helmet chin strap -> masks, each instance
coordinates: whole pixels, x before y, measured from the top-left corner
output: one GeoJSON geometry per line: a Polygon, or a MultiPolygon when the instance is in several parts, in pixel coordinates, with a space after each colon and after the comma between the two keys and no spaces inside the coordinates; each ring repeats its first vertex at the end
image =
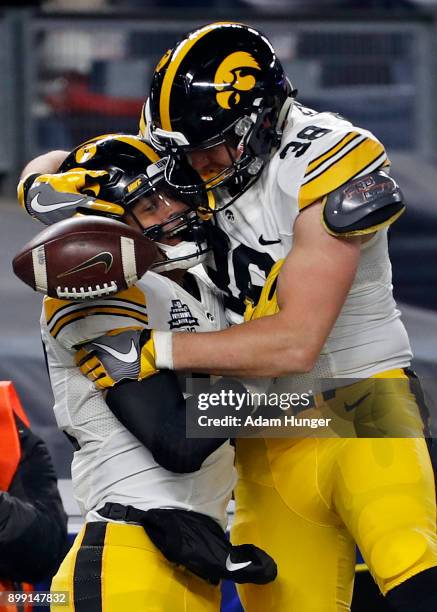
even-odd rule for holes
{"type": "MultiPolygon", "coordinates": [[[[272,149],[272,156],[279,146],[285,126],[288,114],[294,103],[295,97],[297,94],[297,90],[294,89],[286,99],[279,113],[278,118],[276,125],[275,131],[277,135],[278,145],[272,149]]],[[[291,82],[290,85],[291,88],[291,82]]]]}
{"type": "Polygon", "coordinates": [[[176,245],[167,245],[162,243],[156,242],[157,245],[167,258],[165,260],[156,262],[152,267],[152,271],[159,272],[168,271],[176,269],[183,270],[189,269],[205,261],[208,254],[208,250],[206,247],[200,250],[197,242],[183,241],[176,245]]]}
{"type": "MultiPolygon", "coordinates": [[[[246,175],[248,180],[239,193],[235,197],[231,197],[226,203],[219,208],[218,206],[214,213],[218,213],[226,209],[232,204],[251,187],[258,178],[266,161],[259,157],[255,157],[246,167],[243,171],[246,175]]],[[[274,129],[275,135],[275,142],[272,147],[269,157],[273,156],[279,147],[288,114],[293,105],[297,90],[293,89],[292,84],[287,80],[289,84],[290,94],[286,99],[279,113],[277,122],[274,129]]],[[[252,129],[254,128],[257,116],[253,114],[250,118],[252,121],[252,129]]],[[[246,127],[249,136],[250,131],[249,126],[246,127]]]]}
{"type": "MultiPolygon", "coordinates": [[[[155,244],[159,247],[160,251],[164,254],[165,258],[154,263],[150,268],[155,272],[165,272],[173,270],[187,270],[205,261],[208,255],[209,249],[206,241],[201,242],[184,240],[176,245],[169,245],[162,243],[154,239],[155,244]]],[[[140,229],[143,234],[144,227],[133,211],[128,212],[140,229]]]]}

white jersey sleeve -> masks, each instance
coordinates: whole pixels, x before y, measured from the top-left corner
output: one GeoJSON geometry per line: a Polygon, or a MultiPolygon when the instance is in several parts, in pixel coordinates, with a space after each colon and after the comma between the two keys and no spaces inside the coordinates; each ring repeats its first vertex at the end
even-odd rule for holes
{"type": "Polygon", "coordinates": [[[367,174],[390,163],[384,148],[380,141],[369,131],[355,126],[338,115],[326,112],[318,113],[296,103],[288,125],[285,130],[279,154],[277,179],[279,188],[285,196],[292,198],[300,210],[319,200],[345,183],[356,177],[367,174]]]}
{"type": "Polygon", "coordinates": [[[117,294],[111,298],[81,302],[61,300],[53,298],[45,298],[43,314],[50,335],[54,338],[66,349],[71,349],[75,346],[103,335],[112,330],[130,327],[142,328],[147,327],[148,321],[145,293],[138,286],[134,286],[117,294]]]}

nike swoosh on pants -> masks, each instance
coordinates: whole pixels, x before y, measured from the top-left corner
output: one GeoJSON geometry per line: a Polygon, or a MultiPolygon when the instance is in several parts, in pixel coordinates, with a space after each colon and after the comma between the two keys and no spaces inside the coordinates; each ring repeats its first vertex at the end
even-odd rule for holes
{"type": "Polygon", "coordinates": [[[230,558],[229,554],[226,559],[226,569],[231,572],[236,571],[240,569],[242,569],[246,567],[252,563],[251,561],[238,563],[233,563],[230,558]]]}

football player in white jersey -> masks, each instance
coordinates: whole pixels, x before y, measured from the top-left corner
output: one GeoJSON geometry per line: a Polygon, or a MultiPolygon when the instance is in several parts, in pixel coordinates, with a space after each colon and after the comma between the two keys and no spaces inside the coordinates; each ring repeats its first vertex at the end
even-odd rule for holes
{"type": "Polygon", "coordinates": [[[54,410],[58,425],[75,444],[72,475],[75,497],[87,521],[54,579],[52,590],[70,592],[70,610],[220,610],[219,579],[225,576],[261,581],[274,578],[274,563],[261,551],[252,546],[230,547],[224,533],[226,509],[235,482],[234,451],[228,440],[185,440],[185,404],[174,372],[163,372],[137,383],[142,364],[133,358],[137,333],[149,328],[193,332],[219,330],[225,325],[223,306],[200,264],[208,250],[201,222],[194,211],[163,180],[164,163],[148,145],[135,136],[109,135],[90,140],[72,152],[63,163],[62,171],[88,172],[87,194],[98,194],[98,198],[85,197],[68,211],[108,215],[138,227],[159,245],[161,258],[136,285],[110,298],[73,301],[45,298],[41,320],[41,328],[55,401],[54,410]],[[92,351],[110,365],[115,378],[134,380],[115,387],[105,396],[77,369],[75,357],[80,346],[92,351]],[[183,569],[178,568],[169,561],[186,567],[204,580],[183,569]]]}
{"type": "MultiPolygon", "coordinates": [[[[237,465],[240,476],[236,491],[237,514],[232,540],[252,539],[276,558],[279,570],[278,580],[266,586],[243,585],[240,591],[246,611],[287,610],[336,612],[351,607],[356,542],[377,584],[397,611],[430,611],[436,608],[437,545],[434,479],[417,403],[411,391],[411,347],[393,298],[386,230],[405,209],[400,189],[387,173],[389,162],[383,146],[371,133],[336,115],[300,106],[269,41],[254,29],[234,22],[207,25],[184,37],[157,65],[142,122],[143,136],[173,157],[166,178],[183,190],[173,174],[181,160],[188,160],[203,177],[202,188],[227,191],[214,219],[229,240],[229,251],[220,253],[210,274],[227,293],[228,320],[239,324],[243,320],[245,297],[269,282],[257,307],[247,309],[247,322],[216,333],[191,335],[159,331],[154,337],[157,367],[253,376],[289,376],[293,390],[307,390],[315,378],[333,379],[331,392],[315,399],[319,409],[352,419],[359,439],[340,437],[327,438],[238,440],[237,465]],[[338,380],[351,377],[362,381],[349,387],[338,380]]],[[[197,188],[192,183],[184,186],[188,193],[197,188]]]]}
{"type": "MultiPolygon", "coordinates": [[[[166,179],[189,194],[201,187],[223,194],[214,219],[230,243],[211,266],[210,275],[227,293],[228,320],[241,323],[248,292],[256,303],[255,287],[262,296],[255,309],[248,308],[245,324],[212,333],[192,334],[159,332],[144,340],[150,367],[255,376],[289,376],[298,390],[315,378],[363,378],[353,399],[334,384],[330,399],[321,398],[321,409],[363,416],[379,403],[405,421],[404,438],[312,438],[288,440],[240,440],[237,445],[237,466],[241,477],[236,489],[237,517],[232,536],[235,542],[250,538],[267,549],[278,561],[279,577],[272,585],[242,587],[240,591],[246,611],[287,610],[335,612],[350,609],[356,542],[381,591],[397,611],[428,611],[436,609],[435,581],[437,560],[435,492],[432,470],[415,399],[410,391],[410,345],[392,295],[390,263],[387,250],[387,228],[404,209],[399,187],[387,174],[389,163],[383,145],[370,133],[337,116],[300,106],[269,41],[254,29],[241,24],[221,22],[195,30],[165,54],[155,70],[149,104],[145,105],[140,127],[144,137],[172,156],[166,179]],[[204,176],[201,184],[179,185],[174,174],[184,158],[204,176]]],[[[29,209],[32,175],[21,184],[20,199],[29,209]]],[[[50,171],[47,160],[35,161],[29,172],[50,171]]]]}

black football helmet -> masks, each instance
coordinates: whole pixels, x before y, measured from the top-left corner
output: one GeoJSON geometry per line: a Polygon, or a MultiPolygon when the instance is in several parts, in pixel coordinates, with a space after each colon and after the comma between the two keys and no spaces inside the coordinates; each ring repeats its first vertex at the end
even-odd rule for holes
{"type": "Polygon", "coordinates": [[[167,180],[187,193],[192,193],[201,187],[209,190],[225,185],[239,195],[260,174],[264,164],[280,142],[283,122],[295,94],[269,41],[263,34],[246,25],[230,22],[209,24],[190,33],[163,56],[154,72],[149,100],[143,107],[140,129],[153,147],[170,155],[170,161],[166,169],[167,180]],[[230,166],[213,176],[205,177],[199,184],[179,185],[176,176],[182,160],[189,158],[190,151],[210,148],[223,143],[237,152],[237,160],[230,154],[230,166]]]}
{"type": "MultiPolygon", "coordinates": [[[[123,221],[128,214],[134,219],[144,236],[155,241],[165,256],[165,260],[153,265],[156,272],[176,268],[189,268],[201,262],[209,249],[206,239],[205,224],[198,216],[197,210],[208,210],[214,207],[210,196],[204,191],[189,195],[180,193],[165,182],[165,169],[168,162],[168,158],[162,158],[143,140],[136,136],[121,134],[110,134],[88,140],[72,151],[60,166],[59,173],[78,168],[107,171],[108,175],[85,187],[82,191],[92,197],[85,207],[79,205],[75,212],[82,214],[101,215],[123,221]],[[144,227],[133,211],[134,206],[140,198],[158,198],[165,201],[168,197],[185,203],[190,208],[184,212],[173,215],[163,223],[144,227]],[[180,237],[182,241],[174,247],[159,242],[165,237],[180,237]]],[[[179,165],[178,174],[180,182],[189,182],[198,177],[197,173],[187,164],[185,166],[179,165]]]]}

